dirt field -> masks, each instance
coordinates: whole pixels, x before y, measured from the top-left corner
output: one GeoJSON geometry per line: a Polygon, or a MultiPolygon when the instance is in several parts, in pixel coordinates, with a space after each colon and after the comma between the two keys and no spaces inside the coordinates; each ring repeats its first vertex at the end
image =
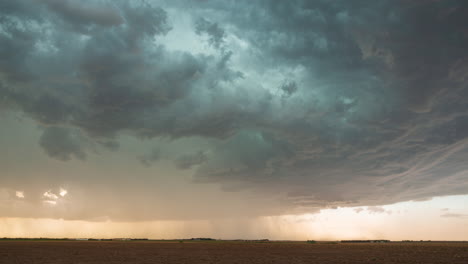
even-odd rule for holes
{"type": "Polygon", "coordinates": [[[66,241],[62,242],[36,241],[0,241],[0,264],[46,264],[69,263],[92,264],[117,264],[126,263],[137,264],[172,263],[176,264],[193,263],[237,263],[241,264],[254,263],[369,263],[377,264],[382,263],[425,263],[433,263],[468,264],[468,244],[456,243],[399,243],[377,244],[330,244],[282,243],[217,242],[186,242],[182,243],[160,242],[122,242],[66,241]]]}

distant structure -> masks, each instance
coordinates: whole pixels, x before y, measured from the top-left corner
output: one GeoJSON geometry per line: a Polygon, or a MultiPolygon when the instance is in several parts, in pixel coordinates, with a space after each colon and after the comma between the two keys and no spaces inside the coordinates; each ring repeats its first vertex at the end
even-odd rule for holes
{"type": "Polygon", "coordinates": [[[389,240],[341,240],[341,243],[388,243],[391,241],[389,240]]]}

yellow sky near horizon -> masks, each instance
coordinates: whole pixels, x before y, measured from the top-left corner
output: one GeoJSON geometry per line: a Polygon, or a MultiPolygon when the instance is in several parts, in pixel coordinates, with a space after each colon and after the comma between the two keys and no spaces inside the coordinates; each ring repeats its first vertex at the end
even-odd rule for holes
{"type": "Polygon", "coordinates": [[[119,222],[107,221],[97,222],[54,219],[12,218],[0,218],[0,237],[43,237],[60,238],[64,237],[75,238],[110,238],[125,237],[136,238],[169,239],[200,237],[209,237],[223,239],[241,239],[304,240],[310,239],[319,240],[362,239],[419,240],[468,240],[468,196],[449,196],[435,198],[429,201],[411,202],[406,202],[378,207],[363,207],[328,209],[315,214],[291,215],[250,218],[225,218],[206,220],[119,222]],[[445,207],[449,203],[451,208],[445,207]]]}

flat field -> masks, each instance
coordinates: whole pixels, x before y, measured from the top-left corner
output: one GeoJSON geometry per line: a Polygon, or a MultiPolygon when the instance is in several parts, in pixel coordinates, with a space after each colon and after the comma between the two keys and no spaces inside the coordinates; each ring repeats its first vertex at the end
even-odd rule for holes
{"type": "Polygon", "coordinates": [[[212,241],[214,242],[169,242],[147,241],[143,242],[59,241],[0,241],[0,264],[57,264],[61,263],[100,264],[120,264],[125,263],[138,264],[163,263],[167,264],[202,263],[237,263],[242,264],[255,263],[294,263],[371,263],[375,264],[400,263],[433,263],[468,264],[468,243],[393,243],[371,244],[329,244],[323,243],[309,244],[302,242],[271,242],[265,243],[212,241]]]}

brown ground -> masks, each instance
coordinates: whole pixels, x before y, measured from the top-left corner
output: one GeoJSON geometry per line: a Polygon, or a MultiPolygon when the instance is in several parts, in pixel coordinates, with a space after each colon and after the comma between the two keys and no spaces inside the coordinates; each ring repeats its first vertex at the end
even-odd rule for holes
{"type": "Polygon", "coordinates": [[[0,241],[0,264],[55,264],[62,263],[101,264],[118,264],[125,263],[140,264],[169,263],[180,264],[189,263],[193,264],[202,263],[237,263],[241,264],[254,263],[370,263],[376,264],[381,263],[412,263],[433,263],[468,264],[468,243],[399,243],[377,244],[309,244],[296,242],[286,243],[218,242],[136,242],[56,241],[0,241]]]}

